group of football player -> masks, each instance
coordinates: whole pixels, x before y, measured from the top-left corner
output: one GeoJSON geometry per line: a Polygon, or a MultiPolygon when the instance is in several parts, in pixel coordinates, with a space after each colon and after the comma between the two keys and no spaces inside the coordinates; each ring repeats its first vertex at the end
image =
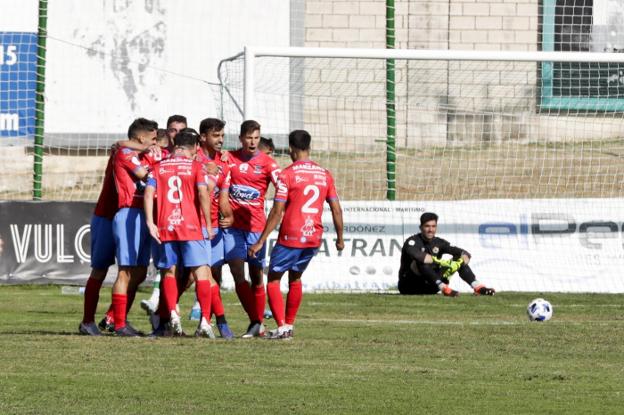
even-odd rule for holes
{"type": "Polygon", "coordinates": [[[140,285],[146,279],[150,257],[158,271],[151,297],[140,304],[149,313],[153,336],[184,336],[178,301],[183,292],[194,285],[198,325],[194,335],[201,337],[216,338],[211,322],[213,315],[220,336],[228,340],[236,337],[227,322],[221,297],[222,267],[227,263],[233,278],[236,293],[249,320],[249,326],[241,338],[289,339],[293,337],[293,326],[302,298],[302,274],[321,245],[323,203],[329,204],[336,233],[336,249],[344,249],[342,212],[331,173],[310,159],[310,134],[304,130],[294,130],[288,136],[288,151],[293,163],[282,171],[271,155],[274,149],[272,141],[261,137],[261,125],[253,120],[245,120],[240,127],[240,149],[223,151],[225,122],[214,117],[201,120],[198,131],[188,127],[185,116],[175,115],[168,118],[166,129],[158,129],[157,122],[142,118],[135,119],[128,128],[128,139],[114,144],[106,169],[102,189],[91,220],[91,272],[85,288],[83,318],[79,326],[79,333],[96,336],[105,331],[124,337],[142,336],[126,319],[140,285]],[[95,321],[100,289],[109,269],[116,262],[119,269],[113,286],[111,305],[98,325],[95,321]],[[266,288],[264,282],[267,238],[280,223],[279,236],[271,252],[266,288]],[[266,297],[277,328],[267,333],[264,325],[266,297]],[[271,182],[276,190],[268,220],[265,216],[265,196],[271,182]],[[288,270],[288,290],[285,303],[281,291],[281,277],[288,270]]]}

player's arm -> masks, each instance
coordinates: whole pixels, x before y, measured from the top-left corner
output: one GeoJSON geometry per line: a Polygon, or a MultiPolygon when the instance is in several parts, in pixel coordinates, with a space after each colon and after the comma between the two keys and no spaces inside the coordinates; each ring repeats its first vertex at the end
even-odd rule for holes
{"type": "Polygon", "coordinates": [[[200,206],[205,219],[206,219],[206,226],[208,234],[208,239],[214,239],[214,234],[212,228],[210,225],[211,211],[211,195],[214,190],[215,182],[207,176],[204,183],[199,183],[197,187],[199,196],[200,206]]]}
{"type": "Polygon", "coordinates": [[[233,225],[234,219],[233,212],[231,206],[229,202],[229,189],[221,189],[219,196],[219,211],[220,215],[219,222],[219,226],[222,228],[227,228],[233,225]]]}
{"type": "Polygon", "coordinates": [[[257,252],[261,250],[272,231],[277,227],[281,220],[285,209],[285,201],[278,200],[274,200],[273,205],[268,217],[261,235],[256,243],[248,249],[248,255],[253,258],[255,258],[257,252]]]}
{"type": "Polygon", "coordinates": [[[153,214],[154,208],[154,198],[156,187],[156,182],[154,178],[150,177],[147,185],[144,192],[144,208],[146,223],[151,236],[160,244],[161,242],[159,237],[159,233],[158,228],[155,223],[153,214]]]}
{"type": "Polygon", "coordinates": [[[150,144],[143,144],[136,141],[130,140],[120,140],[111,146],[115,149],[120,147],[124,147],[132,149],[139,152],[144,152],[148,153],[156,160],[160,160],[162,157],[162,151],[161,147],[156,144],[148,145],[150,144]]]}
{"type": "Polygon", "coordinates": [[[453,256],[453,260],[458,261],[460,258],[463,262],[463,264],[468,264],[471,258],[471,254],[461,248],[454,246],[447,242],[447,244],[443,245],[441,250],[443,253],[447,253],[453,256]]]}
{"type": "Polygon", "coordinates": [[[342,209],[339,201],[337,198],[329,201],[330,210],[331,210],[334,227],[337,235],[335,244],[338,251],[342,251],[344,249],[343,228],[344,230],[343,221],[342,209]]]}

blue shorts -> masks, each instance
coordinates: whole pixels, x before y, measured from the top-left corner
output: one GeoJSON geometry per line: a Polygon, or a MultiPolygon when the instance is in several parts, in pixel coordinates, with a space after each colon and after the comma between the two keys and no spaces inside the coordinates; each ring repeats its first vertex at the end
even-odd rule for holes
{"type": "Polygon", "coordinates": [[[105,270],[106,269],[115,263],[115,244],[113,236],[113,221],[104,217],[93,215],[91,219],[90,229],[91,237],[91,267],[95,269],[105,270]]]}
{"type": "MultiPolygon", "coordinates": [[[[222,229],[218,227],[213,228],[213,232],[215,236],[210,242],[211,248],[211,263],[209,264],[211,267],[216,266],[221,266],[224,264],[225,260],[224,234],[222,229]]],[[[202,228],[204,238],[208,238],[207,230],[204,228],[202,228]]]]}
{"type": "Polygon", "coordinates": [[[270,259],[269,272],[284,272],[290,270],[297,272],[304,272],[312,258],[315,256],[319,249],[320,248],[292,248],[283,246],[278,243],[274,247],[271,253],[270,259]]]}
{"type": "Polygon", "coordinates": [[[208,265],[210,262],[210,250],[209,245],[206,240],[201,240],[197,241],[171,241],[163,242],[159,247],[160,258],[157,266],[161,269],[168,269],[175,265],[181,264],[185,267],[195,267],[203,265],[208,265]]]}
{"type": "Polygon", "coordinates": [[[143,210],[138,208],[122,208],[116,214],[113,221],[113,234],[116,247],[116,255],[118,266],[148,266],[150,257],[150,236],[146,224],[143,210]]]}
{"type": "Polygon", "coordinates": [[[249,263],[249,264],[264,268],[265,264],[266,250],[266,246],[263,246],[261,250],[256,254],[256,258],[251,258],[247,256],[248,248],[257,242],[261,234],[260,232],[249,232],[234,228],[223,229],[223,233],[225,256],[225,262],[237,259],[242,259],[249,263]]]}

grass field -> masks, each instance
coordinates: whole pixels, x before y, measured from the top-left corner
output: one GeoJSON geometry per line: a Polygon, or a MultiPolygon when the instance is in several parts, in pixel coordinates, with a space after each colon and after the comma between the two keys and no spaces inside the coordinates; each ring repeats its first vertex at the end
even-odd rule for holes
{"type": "MultiPolygon", "coordinates": [[[[465,296],[454,299],[437,296],[419,298],[377,294],[305,294],[293,341],[243,340],[226,341],[189,338],[159,339],[88,338],[75,334],[81,315],[82,297],[62,295],[59,286],[0,286],[0,414],[65,414],[266,413],[379,414],[383,413],[512,414],[622,414],[624,367],[621,362],[624,339],[624,295],[547,294],[555,309],[554,319],[546,323],[529,323],[524,312],[527,304],[537,293],[502,293],[492,298],[465,296]]],[[[234,293],[223,294],[232,327],[239,334],[247,327],[234,293]]],[[[137,327],[147,330],[147,321],[138,308],[129,316],[137,327]]],[[[110,300],[110,289],[104,289],[99,315],[110,300]]],[[[188,310],[191,299],[188,295],[182,307],[188,310]]],[[[190,322],[185,325],[188,332],[194,328],[190,322]]]]}

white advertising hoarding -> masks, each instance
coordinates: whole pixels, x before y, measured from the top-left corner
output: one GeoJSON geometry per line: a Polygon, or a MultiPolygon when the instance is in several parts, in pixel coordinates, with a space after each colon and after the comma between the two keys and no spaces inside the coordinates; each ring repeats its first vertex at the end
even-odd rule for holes
{"type": "MultiPolygon", "coordinates": [[[[432,211],[440,215],[438,236],[470,252],[472,256],[470,264],[478,279],[500,291],[577,292],[624,292],[624,279],[621,272],[621,265],[624,260],[624,199],[554,199],[550,200],[485,200],[438,202],[343,202],[345,234],[345,249],[341,254],[336,251],[331,214],[327,209],[324,214],[325,235],[323,245],[303,276],[304,290],[383,290],[396,288],[401,250],[404,239],[419,231],[419,217],[425,211],[432,211]]],[[[468,292],[471,288],[456,275],[450,284],[459,291],[468,292]]],[[[282,288],[287,288],[285,275],[282,288]]],[[[226,276],[226,285],[232,281],[226,276]]],[[[274,243],[276,233],[271,239],[274,243]]]]}

